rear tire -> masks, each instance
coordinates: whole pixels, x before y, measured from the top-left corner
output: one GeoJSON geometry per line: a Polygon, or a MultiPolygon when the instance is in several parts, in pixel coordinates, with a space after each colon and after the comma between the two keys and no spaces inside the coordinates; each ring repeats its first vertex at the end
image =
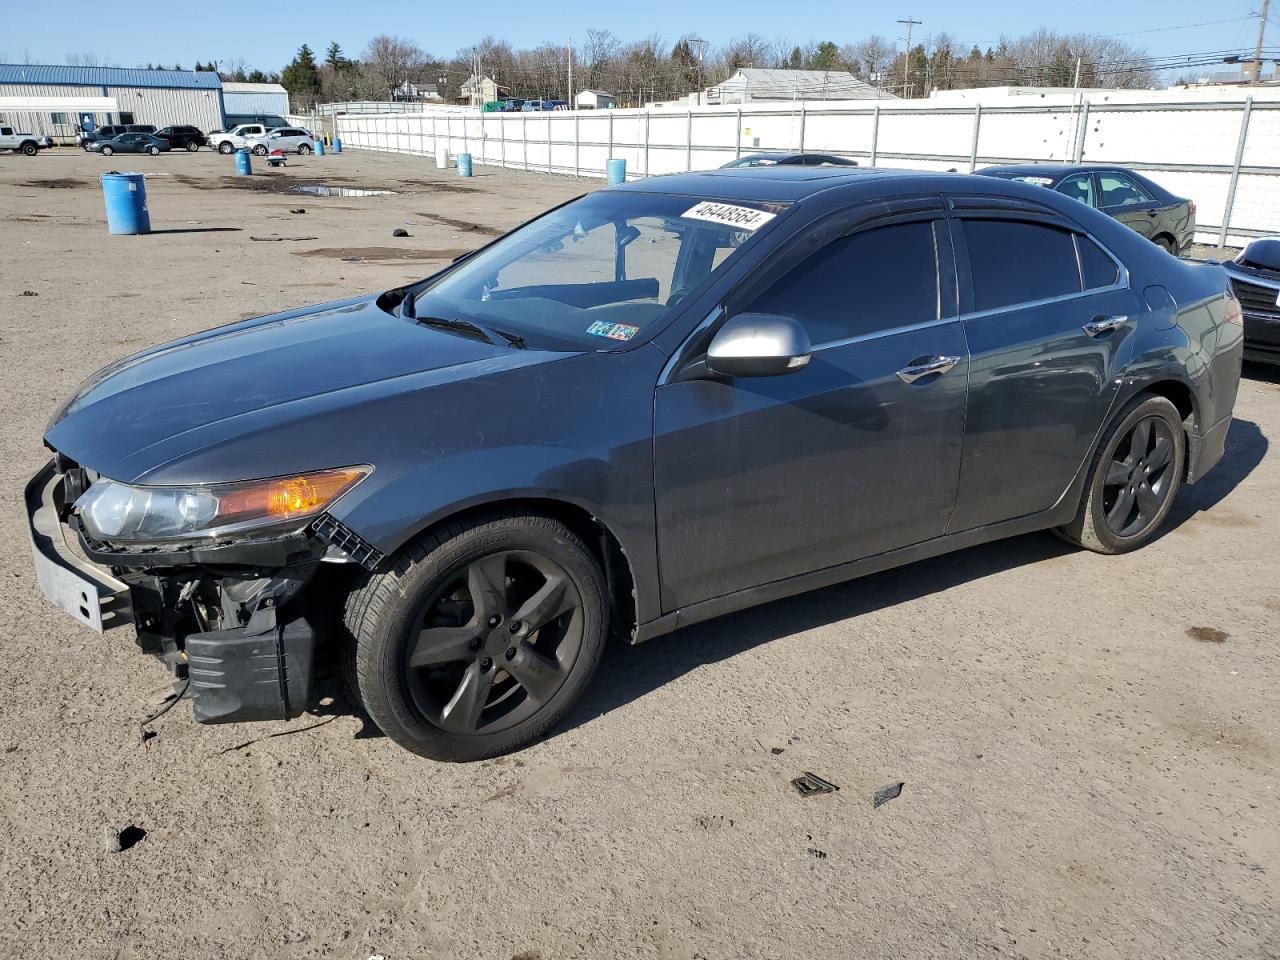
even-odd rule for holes
{"type": "Polygon", "coordinates": [[[148,148],[148,153],[152,156],[158,156],[161,151],[158,146],[153,145],[148,148]]]}
{"type": "Polygon", "coordinates": [[[609,614],[604,575],[589,548],[560,521],[538,514],[494,513],[470,523],[449,523],[405,547],[382,572],[366,575],[348,597],[343,620],[347,630],[344,672],[367,713],[388,737],[412,752],[441,762],[484,759],[522,747],[547,732],[577,701],[596,671],[607,637],[609,614]]]}
{"type": "Polygon", "coordinates": [[[186,145],[187,151],[191,152],[195,152],[199,150],[199,144],[193,141],[189,141],[186,145]]]}
{"type": "Polygon", "coordinates": [[[306,155],[312,153],[312,147],[308,144],[304,143],[299,145],[297,152],[301,155],[306,155]]]}
{"type": "Polygon", "coordinates": [[[1176,256],[1175,244],[1171,237],[1161,235],[1153,238],[1153,242],[1170,254],[1176,256]]]}
{"type": "Polygon", "coordinates": [[[1174,405],[1165,397],[1143,393],[1126,405],[1109,426],[1094,456],[1082,501],[1074,520],[1055,531],[1066,540],[1101,554],[1117,554],[1139,549],[1152,539],[1167,515],[1178,492],[1186,463],[1186,439],[1182,418],[1174,405]]]}

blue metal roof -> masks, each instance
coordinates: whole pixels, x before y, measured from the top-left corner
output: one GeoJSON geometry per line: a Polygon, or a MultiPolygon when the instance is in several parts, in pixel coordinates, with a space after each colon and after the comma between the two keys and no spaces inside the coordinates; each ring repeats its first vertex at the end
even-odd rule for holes
{"type": "Polygon", "coordinates": [[[206,72],[143,69],[137,68],[95,67],[46,65],[0,64],[0,84],[30,84],[139,87],[199,89],[221,89],[221,81],[216,73],[206,72]]]}

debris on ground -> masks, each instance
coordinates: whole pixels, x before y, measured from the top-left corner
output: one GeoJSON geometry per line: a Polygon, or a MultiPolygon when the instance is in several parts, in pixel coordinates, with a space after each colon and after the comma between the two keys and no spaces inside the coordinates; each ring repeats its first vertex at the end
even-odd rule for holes
{"type": "Polygon", "coordinates": [[[826,852],[819,849],[810,847],[806,851],[816,859],[826,859],[828,855],[826,852]]]}
{"type": "Polygon", "coordinates": [[[770,753],[775,756],[783,753],[785,748],[779,747],[770,747],[770,753]]]}
{"type": "Polygon", "coordinates": [[[111,826],[103,826],[103,839],[104,851],[108,853],[118,853],[130,849],[142,840],[146,835],[147,831],[134,825],[130,825],[118,832],[111,826]]]}
{"type": "Polygon", "coordinates": [[[289,237],[274,235],[272,236],[251,236],[249,240],[256,241],[268,242],[287,241],[295,241],[318,240],[317,236],[293,236],[289,237]]]}
{"type": "Polygon", "coordinates": [[[345,256],[340,259],[344,262],[358,262],[362,259],[357,256],[345,256]]]}
{"type": "Polygon", "coordinates": [[[21,292],[21,296],[26,297],[35,297],[40,295],[36,291],[30,290],[25,290],[21,292]]]}
{"type": "Polygon", "coordinates": [[[873,809],[877,808],[885,803],[898,797],[902,790],[905,782],[897,782],[897,783],[886,785],[876,790],[873,796],[873,809]]]}
{"type": "Polygon", "coordinates": [[[392,233],[392,237],[402,238],[406,238],[410,236],[407,230],[400,228],[395,228],[392,233]]]}
{"type": "Polygon", "coordinates": [[[305,214],[306,212],[305,208],[293,208],[289,210],[289,213],[294,214],[305,214]]]}
{"type": "Polygon", "coordinates": [[[838,786],[811,772],[805,771],[802,776],[792,779],[791,783],[802,797],[834,792],[840,790],[838,786]]]}

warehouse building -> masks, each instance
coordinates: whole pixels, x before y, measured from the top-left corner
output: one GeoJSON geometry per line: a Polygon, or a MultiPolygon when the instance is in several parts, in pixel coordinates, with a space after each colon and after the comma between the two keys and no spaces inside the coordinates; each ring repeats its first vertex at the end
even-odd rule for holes
{"type": "Polygon", "coordinates": [[[205,131],[222,127],[226,111],[221,81],[216,73],[207,72],[48,65],[0,64],[0,101],[6,98],[57,98],[65,103],[66,109],[51,109],[8,111],[0,119],[30,133],[52,136],[57,142],[70,143],[82,129],[90,129],[104,123],[152,124],[158,128],[173,124],[191,124],[205,131]],[[83,107],[88,99],[103,104],[102,97],[115,101],[115,110],[100,105],[96,110],[83,107]]]}
{"type": "Polygon", "coordinates": [[[285,115],[289,113],[289,98],[286,89],[278,83],[256,83],[224,81],[222,85],[225,113],[229,115],[285,115]]]}

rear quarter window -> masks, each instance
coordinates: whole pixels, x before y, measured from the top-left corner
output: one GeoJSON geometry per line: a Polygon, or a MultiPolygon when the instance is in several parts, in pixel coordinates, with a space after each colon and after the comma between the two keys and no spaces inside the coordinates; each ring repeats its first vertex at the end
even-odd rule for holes
{"type": "Polygon", "coordinates": [[[1085,289],[1097,289],[1115,285],[1119,279],[1119,270],[1115,261],[1088,237],[1077,236],[1076,241],[1079,252],[1080,267],[1085,289]]]}

